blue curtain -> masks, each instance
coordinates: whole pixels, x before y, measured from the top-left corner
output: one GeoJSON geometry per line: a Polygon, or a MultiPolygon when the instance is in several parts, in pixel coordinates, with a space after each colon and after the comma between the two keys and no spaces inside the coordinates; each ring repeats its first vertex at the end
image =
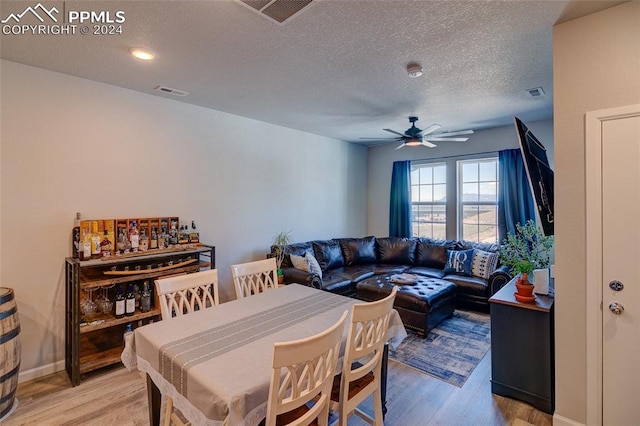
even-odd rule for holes
{"type": "Polygon", "coordinates": [[[389,236],[396,237],[411,237],[412,232],[411,225],[411,206],[410,183],[411,161],[395,161],[393,165],[391,184],[390,205],[389,236]]]}
{"type": "Polygon", "coordinates": [[[502,241],[506,236],[507,232],[516,233],[516,223],[524,224],[530,219],[535,221],[535,206],[520,149],[511,149],[507,150],[499,151],[499,170],[498,227],[499,241],[502,241]]]}

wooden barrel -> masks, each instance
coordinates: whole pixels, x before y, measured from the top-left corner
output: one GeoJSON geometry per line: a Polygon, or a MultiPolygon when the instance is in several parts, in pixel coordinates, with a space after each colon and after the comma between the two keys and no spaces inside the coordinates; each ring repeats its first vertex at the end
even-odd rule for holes
{"type": "Polygon", "coordinates": [[[20,327],[13,290],[9,288],[0,287],[0,419],[8,415],[14,406],[15,398],[15,394],[18,382],[18,374],[20,365],[21,349],[19,337],[20,327]]]}

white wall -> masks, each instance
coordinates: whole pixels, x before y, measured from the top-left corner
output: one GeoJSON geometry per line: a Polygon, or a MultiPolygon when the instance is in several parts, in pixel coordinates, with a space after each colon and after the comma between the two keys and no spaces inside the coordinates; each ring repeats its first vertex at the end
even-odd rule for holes
{"type": "Polygon", "coordinates": [[[585,244],[585,147],[584,119],[585,112],[640,103],[640,1],[627,3],[578,19],[558,25],[554,28],[554,108],[556,169],[555,178],[556,248],[556,317],[555,343],[556,347],[556,414],[554,424],[565,424],[564,420],[586,423],[586,315],[585,282],[586,271],[585,244]]]}
{"type": "MultiPolygon", "coordinates": [[[[367,235],[388,236],[389,224],[389,207],[392,166],[394,161],[413,160],[432,160],[437,161],[441,158],[447,158],[448,166],[448,180],[455,181],[456,176],[455,161],[460,158],[452,158],[458,156],[473,156],[474,154],[490,152],[495,153],[500,150],[518,148],[517,132],[514,125],[476,131],[467,142],[440,142],[436,148],[418,147],[406,147],[399,150],[395,150],[399,143],[392,143],[369,148],[368,165],[368,214],[367,235]]],[[[545,147],[551,167],[554,168],[554,154],[553,119],[525,123],[545,147]]],[[[451,238],[455,238],[455,229],[448,229],[451,238]]]]}
{"type": "Polygon", "coordinates": [[[343,236],[364,236],[366,229],[366,148],[191,105],[2,60],[1,69],[1,242],[0,285],[15,290],[22,330],[22,381],[26,372],[33,376],[50,372],[64,359],[64,258],[70,255],[71,231],[76,210],[82,212],[84,218],[148,217],[173,215],[198,222],[203,243],[215,245],[223,298],[233,297],[229,264],[263,258],[275,233],[290,229],[296,241],[343,236]]]}

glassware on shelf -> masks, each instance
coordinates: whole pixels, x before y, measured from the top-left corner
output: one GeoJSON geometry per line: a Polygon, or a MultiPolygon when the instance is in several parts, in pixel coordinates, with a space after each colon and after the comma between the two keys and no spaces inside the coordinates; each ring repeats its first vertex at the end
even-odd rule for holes
{"type": "Polygon", "coordinates": [[[100,293],[96,299],[96,303],[100,311],[104,314],[112,314],[113,305],[113,301],[110,300],[108,296],[108,289],[114,287],[114,285],[109,286],[100,287],[100,293]]]}
{"type": "Polygon", "coordinates": [[[96,289],[84,289],[88,294],[87,298],[80,304],[81,313],[86,316],[93,315],[97,313],[98,307],[96,303],[92,299],[93,291],[96,289]]]}

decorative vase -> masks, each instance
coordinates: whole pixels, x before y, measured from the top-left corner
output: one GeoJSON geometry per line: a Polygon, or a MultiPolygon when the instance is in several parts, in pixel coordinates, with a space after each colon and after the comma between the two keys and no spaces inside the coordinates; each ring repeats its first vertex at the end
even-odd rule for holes
{"type": "Polygon", "coordinates": [[[533,271],[533,282],[535,286],[535,293],[543,295],[548,295],[549,291],[549,274],[550,272],[548,268],[544,269],[537,269],[533,271]]]}

